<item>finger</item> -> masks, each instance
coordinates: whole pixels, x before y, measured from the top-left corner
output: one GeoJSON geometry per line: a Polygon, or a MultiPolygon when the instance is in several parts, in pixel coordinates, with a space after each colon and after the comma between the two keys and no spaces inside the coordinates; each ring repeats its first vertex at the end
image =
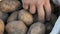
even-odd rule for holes
{"type": "Polygon", "coordinates": [[[0,0],[1,1],[3,0],[0,0]]]}
{"type": "Polygon", "coordinates": [[[45,6],[46,14],[46,20],[48,20],[49,21],[51,17],[51,7],[50,3],[47,3],[43,6],[45,6]]]}
{"type": "Polygon", "coordinates": [[[34,14],[36,11],[36,6],[33,4],[31,4],[30,7],[30,13],[34,14]]]}
{"type": "Polygon", "coordinates": [[[23,1],[23,7],[24,9],[28,9],[29,4],[25,2],[25,4],[23,1]]]}
{"type": "Polygon", "coordinates": [[[44,12],[43,5],[39,6],[37,6],[38,8],[37,7],[38,11],[38,18],[40,22],[44,22],[45,18],[45,13],[44,12]]]}

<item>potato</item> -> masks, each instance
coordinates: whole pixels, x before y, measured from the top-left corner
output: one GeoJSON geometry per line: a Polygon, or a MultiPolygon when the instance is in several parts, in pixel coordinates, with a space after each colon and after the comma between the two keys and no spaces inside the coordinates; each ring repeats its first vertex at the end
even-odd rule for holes
{"type": "Polygon", "coordinates": [[[13,12],[8,18],[7,23],[13,21],[17,20],[18,16],[18,12],[13,12]]]}
{"type": "Polygon", "coordinates": [[[0,18],[0,34],[3,34],[4,30],[4,23],[0,18]]]}
{"type": "Polygon", "coordinates": [[[8,33],[9,34],[26,34],[27,30],[27,28],[25,24],[21,21],[13,21],[9,23],[6,25],[6,30],[8,33]]]}
{"type": "Polygon", "coordinates": [[[20,10],[19,13],[18,19],[23,21],[26,25],[31,25],[33,22],[33,17],[28,11],[24,10],[20,10]]]}
{"type": "Polygon", "coordinates": [[[35,22],[37,23],[32,24],[27,34],[45,34],[45,25],[39,22],[35,22]]]}
{"type": "Polygon", "coordinates": [[[2,0],[0,3],[0,11],[5,12],[12,12],[16,10],[20,7],[21,3],[19,1],[15,0],[2,0]]]}

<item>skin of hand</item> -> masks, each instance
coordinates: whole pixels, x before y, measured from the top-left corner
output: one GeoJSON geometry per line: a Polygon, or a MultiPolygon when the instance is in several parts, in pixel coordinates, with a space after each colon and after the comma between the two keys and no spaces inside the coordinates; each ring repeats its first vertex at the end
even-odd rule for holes
{"type": "Polygon", "coordinates": [[[36,13],[36,10],[37,10],[37,13],[38,13],[38,18],[40,22],[44,22],[46,17],[46,20],[50,20],[50,16],[51,16],[51,5],[50,5],[50,0],[22,0],[22,3],[23,3],[23,8],[27,10],[29,7],[30,13],[35,14],[36,13]],[[36,9],[37,8],[37,9],[36,9]],[[45,9],[45,10],[44,10],[45,9]]]}

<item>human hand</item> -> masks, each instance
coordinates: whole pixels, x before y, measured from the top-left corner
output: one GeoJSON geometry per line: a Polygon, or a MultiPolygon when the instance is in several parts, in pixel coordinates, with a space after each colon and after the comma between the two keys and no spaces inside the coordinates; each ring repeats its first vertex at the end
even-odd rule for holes
{"type": "Polygon", "coordinates": [[[23,3],[23,8],[27,10],[29,7],[30,13],[32,13],[32,14],[36,13],[36,10],[37,10],[38,13],[38,18],[40,22],[44,22],[45,19],[45,16],[46,16],[46,20],[50,20],[50,16],[51,16],[51,5],[50,5],[50,1],[49,0],[22,0],[22,3],[23,3]],[[44,8],[45,8],[45,11],[44,8]],[[38,8],[36,9],[36,8],[38,8]]]}

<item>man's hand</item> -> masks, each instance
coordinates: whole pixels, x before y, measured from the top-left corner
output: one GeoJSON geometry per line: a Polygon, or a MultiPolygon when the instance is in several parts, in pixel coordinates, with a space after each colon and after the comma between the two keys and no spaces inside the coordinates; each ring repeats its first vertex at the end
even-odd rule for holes
{"type": "Polygon", "coordinates": [[[38,12],[38,18],[40,22],[44,22],[45,18],[45,14],[46,16],[46,20],[50,20],[51,10],[50,1],[48,0],[22,0],[23,6],[23,8],[27,10],[29,7],[30,13],[34,14],[36,11],[37,10],[38,12]],[[45,11],[44,9],[45,7],[45,11]],[[37,9],[36,9],[36,8],[37,8],[37,9]]]}

